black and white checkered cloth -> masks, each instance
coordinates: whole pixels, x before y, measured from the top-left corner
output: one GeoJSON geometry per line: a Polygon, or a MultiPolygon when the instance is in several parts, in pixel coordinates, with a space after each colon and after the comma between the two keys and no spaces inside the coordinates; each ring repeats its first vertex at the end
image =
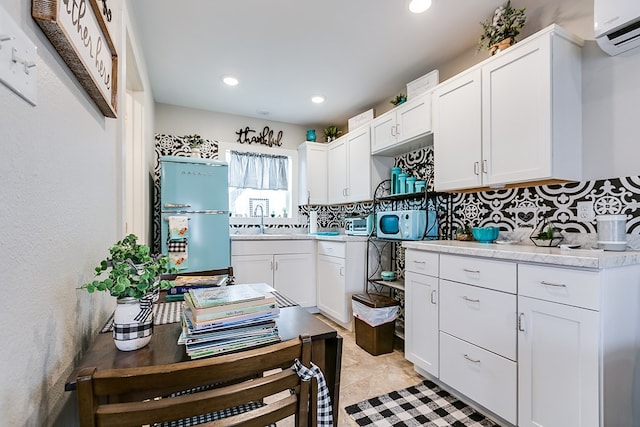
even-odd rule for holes
{"type": "Polygon", "coordinates": [[[170,239],[167,241],[168,245],[168,252],[185,252],[187,249],[187,245],[188,243],[186,238],[185,238],[181,240],[170,240],[170,239]]]}
{"type": "Polygon", "coordinates": [[[319,367],[312,363],[310,368],[306,367],[297,359],[292,368],[303,381],[309,381],[314,377],[318,382],[318,386],[317,407],[318,405],[317,422],[317,426],[333,426],[333,420],[332,407],[328,388],[323,374],[319,367]]]}
{"type": "MultiPolygon", "coordinates": [[[[210,413],[183,419],[174,421],[154,424],[154,427],[187,427],[218,420],[226,418],[253,410],[263,406],[262,402],[250,402],[246,404],[210,413]]],[[[273,425],[269,427],[276,427],[273,425]]]]}
{"type": "Polygon", "coordinates": [[[414,427],[422,426],[439,427],[443,426],[464,427],[501,427],[496,422],[478,412],[432,382],[426,380],[418,385],[377,397],[352,405],[345,407],[345,411],[359,426],[394,427],[414,427]]]}

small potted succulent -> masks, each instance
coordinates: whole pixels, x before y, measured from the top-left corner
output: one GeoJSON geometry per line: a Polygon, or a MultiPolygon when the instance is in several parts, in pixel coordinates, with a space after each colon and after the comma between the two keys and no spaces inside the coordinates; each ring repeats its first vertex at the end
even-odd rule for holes
{"type": "Polygon", "coordinates": [[[113,333],[116,346],[121,350],[128,351],[143,347],[149,342],[153,329],[153,319],[151,307],[154,298],[160,291],[174,286],[174,281],[160,280],[161,274],[172,273],[176,271],[169,263],[169,258],[165,255],[151,255],[149,246],[137,243],[137,235],[130,234],[122,240],[114,244],[109,250],[110,255],[101,261],[95,269],[96,279],[80,287],[88,292],[104,291],[117,298],[117,304],[114,316],[114,326],[113,333]],[[122,331],[131,329],[133,327],[139,331],[134,337],[122,331]]]}
{"type": "Polygon", "coordinates": [[[544,220],[539,228],[533,231],[530,236],[530,240],[537,246],[554,247],[558,246],[564,239],[564,237],[561,232],[559,228],[555,227],[551,221],[544,220]]]}
{"type": "Polygon", "coordinates": [[[195,134],[191,135],[187,135],[183,136],[183,140],[188,144],[191,149],[191,157],[200,158],[201,154],[200,148],[205,141],[199,134],[195,134]]]}
{"type": "Polygon", "coordinates": [[[474,240],[471,227],[468,223],[463,226],[459,228],[458,229],[456,233],[456,240],[463,241],[470,241],[474,240]]]}
{"type": "Polygon", "coordinates": [[[407,99],[405,94],[403,93],[401,93],[394,98],[389,102],[395,106],[397,106],[403,104],[407,99]]]}
{"type": "Polygon", "coordinates": [[[520,32],[525,24],[525,8],[519,9],[513,8],[508,0],[505,4],[497,8],[494,12],[494,14],[481,24],[483,28],[483,32],[479,39],[477,50],[486,49],[493,55],[499,51],[503,50],[515,43],[515,38],[520,32]]]}

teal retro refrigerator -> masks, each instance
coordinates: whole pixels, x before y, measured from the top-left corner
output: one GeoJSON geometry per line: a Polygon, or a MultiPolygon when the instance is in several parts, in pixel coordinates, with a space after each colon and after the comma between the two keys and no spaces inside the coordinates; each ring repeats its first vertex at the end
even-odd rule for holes
{"type": "Polygon", "coordinates": [[[225,268],[230,266],[229,210],[228,206],[228,167],[226,162],[216,160],[185,157],[165,156],[160,158],[160,171],[161,243],[162,253],[168,255],[174,266],[181,272],[189,272],[225,268]]]}

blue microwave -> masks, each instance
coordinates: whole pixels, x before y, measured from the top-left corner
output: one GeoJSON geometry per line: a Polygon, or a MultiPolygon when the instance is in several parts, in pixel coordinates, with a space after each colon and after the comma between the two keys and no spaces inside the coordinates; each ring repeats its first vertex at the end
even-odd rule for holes
{"type": "Polygon", "coordinates": [[[376,213],[376,233],[377,237],[383,238],[405,240],[422,240],[423,236],[427,239],[438,239],[438,224],[435,210],[401,210],[399,211],[389,211],[376,213]]]}

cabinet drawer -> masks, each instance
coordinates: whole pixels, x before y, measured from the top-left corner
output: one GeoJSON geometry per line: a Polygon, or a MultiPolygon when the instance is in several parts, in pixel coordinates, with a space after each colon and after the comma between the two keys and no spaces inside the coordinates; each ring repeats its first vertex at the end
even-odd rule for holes
{"type": "Polygon", "coordinates": [[[600,309],[600,272],[541,266],[527,265],[520,264],[518,268],[518,279],[519,295],[596,310],[600,309]]]}
{"type": "Polygon", "coordinates": [[[516,295],[496,291],[469,285],[461,284],[440,279],[440,329],[450,334],[515,361],[517,349],[516,340],[516,311],[517,299],[516,295]]]}
{"type": "Polygon", "coordinates": [[[231,255],[247,255],[278,254],[314,253],[314,240],[293,239],[295,240],[253,240],[231,241],[231,255]]]}
{"type": "Polygon", "coordinates": [[[476,258],[447,255],[441,255],[440,260],[440,277],[449,280],[483,287],[516,294],[517,288],[517,269],[515,263],[476,258]]]}
{"type": "Polygon", "coordinates": [[[408,249],[405,252],[405,270],[437,277],[439,269],[439,254],[431,252],[408,249]]]}
{"type": "Polygon", "coordinates": [[[325,241],[318,241],[317,244],[318,255],[324,255],[342,258],[346,258],[346,243],[341,242],[325,241]]]}
{"type": "Polygon", "coordinates": [[[463,341],[443,332],[440,332],[440,380],[512,423],[517,424],[517,363],[463,341]]]}

